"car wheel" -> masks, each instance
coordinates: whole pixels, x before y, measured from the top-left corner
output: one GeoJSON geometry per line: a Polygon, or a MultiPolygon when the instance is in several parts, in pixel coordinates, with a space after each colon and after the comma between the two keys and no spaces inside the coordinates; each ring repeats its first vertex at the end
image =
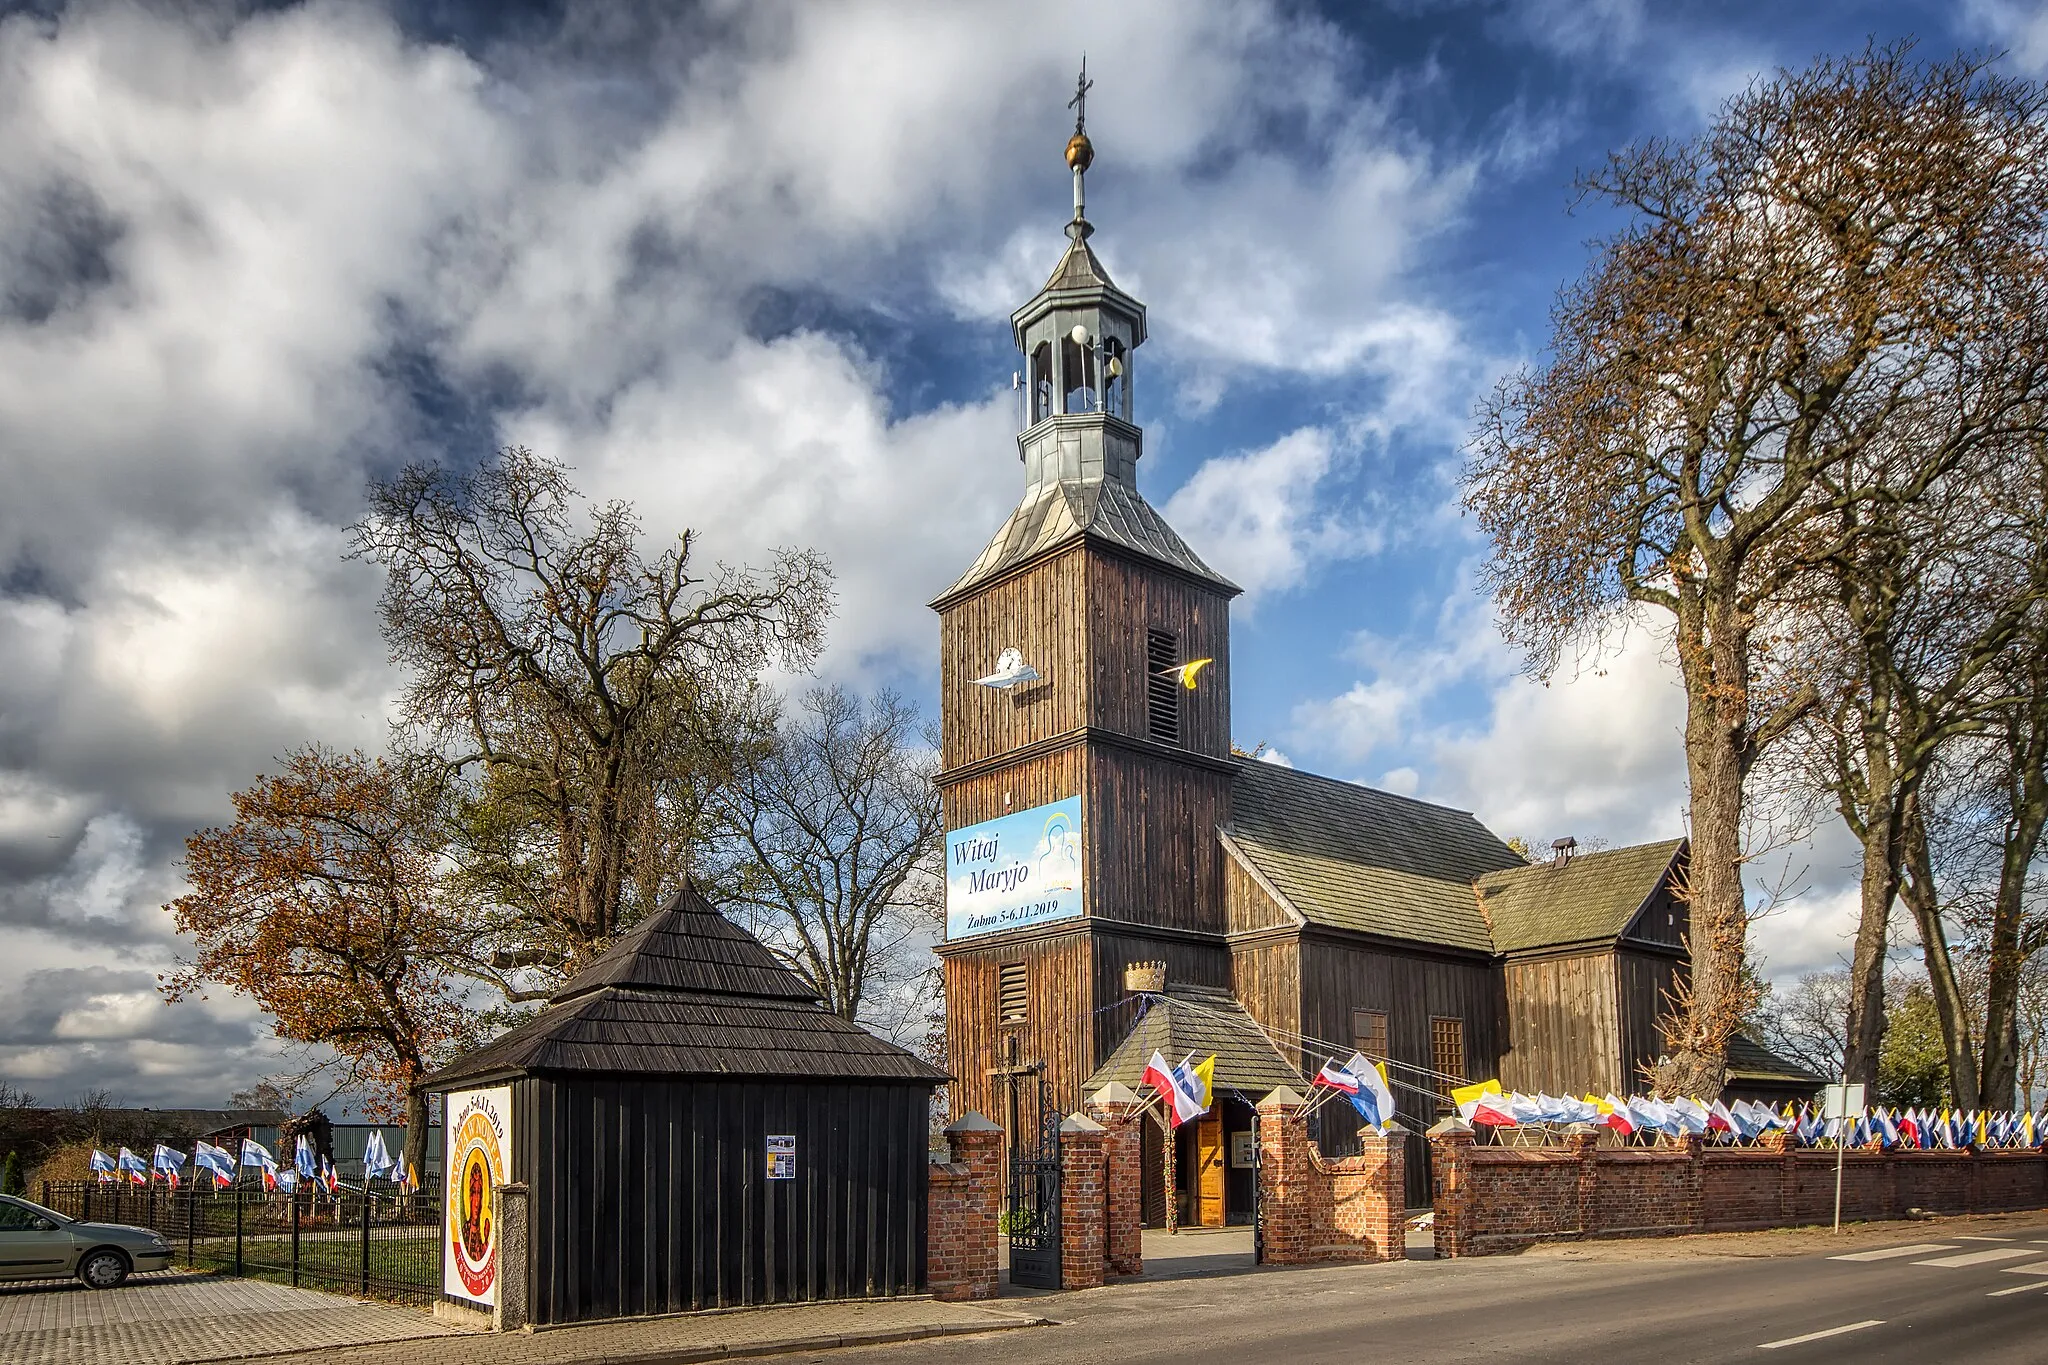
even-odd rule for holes
{"type": "Polygon", "coordinates": [[[110,1289],[120,1286],[129,1277],[130,1267],[127,1258],[118,1251],[103,1248],[90,1253],[79,1263],[78,1278],[88,1287],[94,1289],[110,1289]]]}

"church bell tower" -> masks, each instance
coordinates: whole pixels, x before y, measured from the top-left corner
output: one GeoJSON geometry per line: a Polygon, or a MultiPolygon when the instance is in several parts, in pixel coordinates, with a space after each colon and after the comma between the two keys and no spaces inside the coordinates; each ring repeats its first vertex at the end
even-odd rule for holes
{"type": "Polygon", "coordinates": [[[947,936],[937,950],[944,961],[952,1109],[1004,1118],[1014,1077],[1037,1076],[1064,1110],[1079,1104],[1081,1084],[1128,1030],[1135,1013],[1125,1000],[1124,967],[1135,962],[1165,962],[1174,981],[1228,986],[1219,829],[1229,823],[1230,781],[1228,602],[1240,590],[1203,562],[1138,491],[1137,470],[1144,451],[1134,387],[1136,353],[1146,340],[1145,307],[1116,286],[1092,247],[1083,186],[1095,153],[1085,131],[1085,77],[1074,99],[1078,120],[1065,152],[1074,190],[1067,246],[1045,286],[1011,316],[1026,398],[1017,442],[1024,483],[1021,500],[970,568],[931,604],[941,619],[942,791],[946,821],[947,936]]]}

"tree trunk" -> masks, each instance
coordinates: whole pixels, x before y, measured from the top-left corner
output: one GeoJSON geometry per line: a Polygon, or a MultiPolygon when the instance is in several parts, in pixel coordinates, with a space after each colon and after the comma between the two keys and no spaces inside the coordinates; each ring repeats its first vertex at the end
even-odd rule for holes
{"type": "Polygon", "coordinates": [[[1699,604],[1680,612],[1678,651],[1688,697],[1685,742],[1691,800],[1691,846],[1689,876],[1691,985],[1666,1082],[1679,1093],[1711,1100],[1719,1097],[1725,1080],[1727,1040],[1742,1015],[1741,978],[1746,942],[1747,914],[1741,873],[1747,703],[1746,675],[1740,626],[1732,623],[1732,606],[1715,614],[1726,629],[1707,631],[1699,604]]]}
{"type": "Polygon", "coordinates": [[[1957,1106],[1966,1109],[1980,1108],[1975,1049],[1968,1005],[1959,984],[1943,925],[1924,824],[1916,797],[1908,797],[1902,821],[1903,870],[1900,892],[1913,916],[1918,929],[1949,1070],[1950,1093],[1957,1106]]]}
{"type": "Polygon", "coordinates": [[[1979,1096],[1984,1105],[2004,1109],[2014,1105],[2018,1062],[2018,992],[2025,955],[2021,943],[2027,876],[2040,843],[2044,822],[2048,822],[2048,776],[2035,769],[2015,784],[2015,808],[2007,831],[1992,919],[1982,1067],[1979,1074],[1979,1096]]]}
{"type": "Polygon", "coordinates": [[[1867,769],[1869,797],[1860,821],[1863,845],[1859,921],[1851,972],[1849,1008],[1846,1020],[1844,1078],[1874,1088],[1885,1021],[1884,981],[1889,918],[1899,883],[1896,824],[1889,791],[1889,767],[1881,781],[1876,769],[1867,769]]]}
{"type": "Polygon", "coordinates": [[[406,1133],[403,1157],[406,1164],[405,1173],[409,1175],[416,1171],[424,1181],[427,1166],[427,1145],[429,1133],[428,1112],[428,1094],[415,1085],[407,1092],[406,1133]]]}

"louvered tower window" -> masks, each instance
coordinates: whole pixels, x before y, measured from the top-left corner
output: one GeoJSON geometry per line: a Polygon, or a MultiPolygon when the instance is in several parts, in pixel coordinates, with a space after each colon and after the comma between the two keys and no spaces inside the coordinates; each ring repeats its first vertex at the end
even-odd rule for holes
{"type": "Polygon", "coordinates": [[[1181,662],[1178,638],[1168,632],[1148,630],[1146,634],[1148,731],[1150,739],[1169,744],[1180,744],[1180,712],[1182,687],[1179,671],[1181,662]]]}
{"type": "Polygon", "coordinates": [[[1020,1025],[1026,1022],[1028,1011],[1028,979],[1026,963],[1005,963],[999,966],[997,1023],[1001,1026],[1020,1025]]]}

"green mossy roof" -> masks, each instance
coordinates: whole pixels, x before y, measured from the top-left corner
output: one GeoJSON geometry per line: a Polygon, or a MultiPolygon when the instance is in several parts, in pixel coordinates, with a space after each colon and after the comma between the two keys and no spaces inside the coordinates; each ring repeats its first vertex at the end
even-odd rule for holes
{"type": "Polygon", "coordinates": [[[1478,896],[1497,951],[1505,953],[1561,944],[1620,937],[1641,907],[1656,893],[1684,841],[1676,839],[1576,855],[1563,864],[1539,863],[1493,871],[1477,879],[1478,896]]]}
{"type": "Polygon", "coordinates": [[[1399,939],[1487,952],[1495,948],[1472,888],[1481,875],[1523,865],[1523,860],[1470,814],[1358,785],[1261,762],[1245,763],[1234,784],[1231,838],[1257,871],[1308,921],[1399,939]]]}
{"type": "Polygon", "coordinates": [[[1302,1088],[1304,1080],[1227,989],[1169,984],[1165,995],[1148,997],[1147,1009],[1123,1041],[1083,1085],[1084,1096],[1113,1081],[1138,1091],[1148,1061],[1156,1050],[1173,1066],[1192,1055],[1197,1061],[1213,1052],[1217,1058],[1212,1087],[1217,1094],[1236,1092],[1255,1102],[1280,1085],[1302,1088]]]}

